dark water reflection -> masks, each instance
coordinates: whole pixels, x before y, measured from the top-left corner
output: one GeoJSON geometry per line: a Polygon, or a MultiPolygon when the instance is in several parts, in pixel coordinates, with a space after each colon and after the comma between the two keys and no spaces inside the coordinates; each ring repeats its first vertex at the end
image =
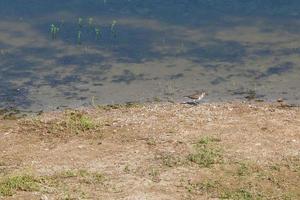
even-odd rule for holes
{"type": "Polygon", "coordinates": [[[300,2],[295,0],[254,0],[250,1],[234,0],[223,1],[215,0],[101,0],[29,0],[25,3],[21,0],[1,0],[0,8],[0,108],[13,108],[30,111],[51,110],[63,106],[72,107],[90,104],[92,97],[98,103],[118,103],[130,101],[145,101],[159,98],[163,100],[181,100],[181,97],[195,90],[207,90],[209,94],[205,101],[219,101],[237,99],[243,99],[249,91],[266,100],[272,100],[282,97],[293,103],[300,104],[300,61],[299,56],[300,42],[300,2]],[[51,23],[59,28],[54,40],[50,28],[51,23]],[[96,35],[96,27],[100,34],[96,35]],[[82,17],[82,23],[77,21],[82,17]]]}

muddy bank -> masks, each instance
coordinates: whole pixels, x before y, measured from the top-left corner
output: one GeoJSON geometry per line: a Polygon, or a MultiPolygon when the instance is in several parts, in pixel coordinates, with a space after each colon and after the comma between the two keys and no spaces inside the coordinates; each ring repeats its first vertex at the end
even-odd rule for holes
{"type": "Polygon", "coordinates": [[[300,199],[298,184],[300,180],[300,108],[282,104],[250,103],[234,102],[236,103],[204,104],[196,106],[177,104],[137,104],[102,106],[59,112],[46,113],[36,117],[28,117],[17,120],[0,120],[0,199],[157,199],[300,199]]]}

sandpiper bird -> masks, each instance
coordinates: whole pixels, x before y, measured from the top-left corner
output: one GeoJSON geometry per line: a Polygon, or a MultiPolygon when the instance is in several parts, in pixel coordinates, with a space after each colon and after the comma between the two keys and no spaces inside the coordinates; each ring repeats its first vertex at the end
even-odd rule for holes
{"type": "Polygon", "coordinates": [[[203,99],[206,94],[206,92],[202,91],[203,92],[198,92],[191,95],[185,96],[183,96],[190,99],[194,102],[192,103],[197,103],[203,99]]]}

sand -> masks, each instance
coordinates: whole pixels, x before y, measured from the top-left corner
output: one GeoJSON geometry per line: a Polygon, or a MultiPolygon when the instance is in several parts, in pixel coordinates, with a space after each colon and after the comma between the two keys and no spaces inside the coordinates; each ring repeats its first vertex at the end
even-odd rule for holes
{"type": "Polygon", "coordinates": [[[0,119],[0,199],[141,199],[269,199],[300,199],[299,185],[300,181],[300,108],[289,106],[283,103],[230,102],[224,103],[201,104],[196,106],[168,103],[114,105],[46,113],[39,116],[27,117],[16,120],[0,119]]]}

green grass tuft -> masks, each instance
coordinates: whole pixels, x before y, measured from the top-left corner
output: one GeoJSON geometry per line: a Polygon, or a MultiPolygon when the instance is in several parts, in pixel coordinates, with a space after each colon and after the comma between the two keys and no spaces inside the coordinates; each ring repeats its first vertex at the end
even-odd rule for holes
{"type": "Polygon", "coordinates": [[[214,164],[223,162],[222,161],[222,158],[221,151],[214,143],[220,140],[213,138],[201,138],[203,139],[199,140],[195,146],[195,152],[189,155],[188,158],[191,162],[193,162],[197,164],[201,167],[209,167],[214,164]]]}
{"type": "Polygon", "coordinates": [[[32,176],[28,175],[21,175],[17,176],[14,176],[5,178],[5,179],[0,182],[0,196],[9,196],[13,195],[16,191],[38,191],[39,189],[39,181],[32,176]]]}
{"type": "Polygon", "coordinates": [[[259,196],[254,195],[250,192],[244,189],[238,189],[238,190],[230,192],[228,192],[228,191],[223,194],[221,198],[224,199],[241,200],[249,200],[260,199],[259,196]]]}
{"type": "Polygon", "coordinates": [[[67,128],[68,126],[71,130],[77,132],[75,133],[84,132],[93,129],[97,126],[96,125],[92,119],[89,116],[85,115],[81,112],[76,111],[78,112],[73,112],[67,113],[68,118],[67,123],[67,128]]]}

